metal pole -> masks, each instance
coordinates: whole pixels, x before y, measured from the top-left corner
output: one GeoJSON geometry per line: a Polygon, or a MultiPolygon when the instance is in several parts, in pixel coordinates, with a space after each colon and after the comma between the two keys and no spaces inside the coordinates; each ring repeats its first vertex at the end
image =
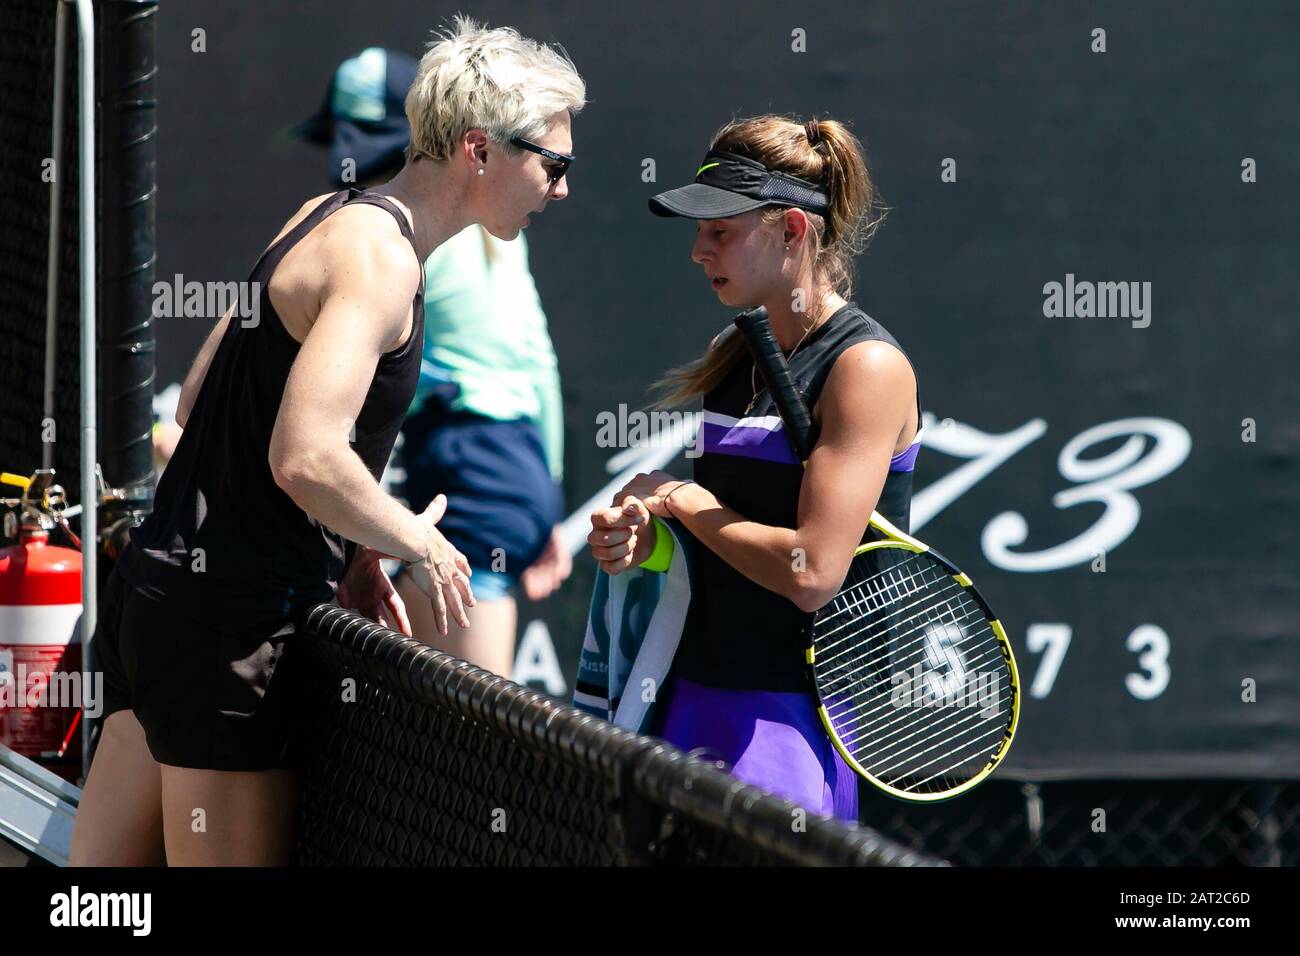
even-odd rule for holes
{"type": "MultiPolygon", "coordinates": [[[[55,377],[57,336],[58,281],[61,245],[61,198],[65,91],[67,6],[60,1],[56,13],[51,156],[53,163],[54,180],[51,184],[50,199],[46,297],[46,323],[43,418],[49,420],[54,418],[55,377]]],[[[54,442],[42,442],[42,469],[53,468],[54,442]]]]}
{"type": "MultiPolygon", "coordinates": [[[[80,234],[79,238],[81,382],[81,539],[83,564],[81,636],[82,642],[83,687],[90,687],[91,645],[97,621],[98,484],[96,479],[97,425],[96,333],[95,164],[95,106],[94,14],[91,0],[75,0],[79,36],[79,214],[80,234]]],[[[92,740],[88,722],[82,721],[82,750],[83,776],[88,774],[92,740]]]]}

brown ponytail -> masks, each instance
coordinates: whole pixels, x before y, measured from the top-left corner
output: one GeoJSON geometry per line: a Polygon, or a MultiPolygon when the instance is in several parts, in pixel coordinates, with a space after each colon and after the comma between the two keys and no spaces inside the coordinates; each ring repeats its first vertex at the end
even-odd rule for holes
{"type": "MultiPolygon", "coordinates": [[[[727,151],[761,162],[769,170],[785,172],[819,185],[830,197],[830,207],[826,217],[808,212],[815,283],[849,300],[853,294],[854,257],[863,251],[886,215],[866,164],[861,143],[843,123],[832,119],[810,119],[804,124],[784,116],[766,115],[729,122],[717,131],[709,148],[727,151]]],[[[700,359],[669,371],[651,387],[662,396],[653,405],[664,408],[685,404],[715,387],[746,351],[742,341],[728,329],[700,359]]],[[[761,213],[764,223],[776,223],[785,216],[785,207],[767,207],[761,213]]]]}

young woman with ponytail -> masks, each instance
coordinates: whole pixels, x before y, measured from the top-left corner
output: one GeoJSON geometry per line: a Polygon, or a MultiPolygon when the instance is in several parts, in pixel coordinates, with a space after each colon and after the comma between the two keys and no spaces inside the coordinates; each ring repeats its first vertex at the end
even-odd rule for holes
{"type": "Polygon", "coordinates": [[[919,390],[910,361],[893,336],[852,302],[853,257],[861,252],[883,217],[860,143],[844,124],[827,118],[803,123],[770,115],[730,122],[717,132],[693,183],[651,198],[651,212],[697,220],[691,259],[701,266],[716,298],[735,312],[763,304],[813,415],[818,438],[805,468],[793,454],[742,340],[728,324],[699,360],[665,374],[661,406],[703,402],[703,450],[690,481],[661,472],[638,475],[615,496],[612,507],[593,513],[589,546],[603,569],[613,575],[648,562],[662,533],[656,519],[675,518],[700,542],[690,609],[654,729],[671,743],[728,761],[735,775],[817,812],[851,820],[857,817],[857,781],[820,726],[797,635],[841,585],[874,508],[903,530],[908,527],[912,469],[920,442],[919,390]]]}

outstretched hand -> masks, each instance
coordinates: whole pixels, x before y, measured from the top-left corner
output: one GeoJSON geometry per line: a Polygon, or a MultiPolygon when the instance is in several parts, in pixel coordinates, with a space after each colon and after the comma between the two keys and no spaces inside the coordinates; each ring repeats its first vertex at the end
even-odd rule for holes
{"type": "Polygon", "coordinates": [[[469,628],[470,624],[465,608],[476,605],[469,582],[471,571],[468,560],[434,527],[445,513],[447,502],[445,495],[438,494],[420,517],[427,523],[427,549],[424,557],[407,565],[413,582],[431,598],[438,634],[448,635],[448,613],[462,628],[469,628]]]}

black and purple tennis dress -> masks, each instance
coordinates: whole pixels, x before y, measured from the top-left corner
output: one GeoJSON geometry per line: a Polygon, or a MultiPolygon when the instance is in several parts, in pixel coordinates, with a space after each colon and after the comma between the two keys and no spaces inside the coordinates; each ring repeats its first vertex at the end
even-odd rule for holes
{"type": "MultiPolygon", "coordinates": [[[[857,818],[857,778],[832,745],[816,714],[814,693],[804,663],[805,637],[813,617],[788,599],[753,582],[709,550],[700,547],[692,587],[692,600],[669,684],[667,706],[661,710],[659,734],[680,748],[727,761],[738,778],[786,797],[812,811],[852,820],[857,818]]],[[[803,468],[792,449],[779,417],[765,391],[752,411],[754,364],[746,355],[703,401],[703,452],[695,462],[694,479],[746,519],[773,526],[795,528],[803,468]]],[[[852,344],[880,339],[903,351],[892,335],[851,301],[813,331],[791,357],[792,372],[810,409],[814,407],[835,360],[852,344]]],[[[918,390],[918,432],[910,447],[893,457],[876,510],[901,529],[908,530],[913,469],[921,441],[918,390]]]]}

